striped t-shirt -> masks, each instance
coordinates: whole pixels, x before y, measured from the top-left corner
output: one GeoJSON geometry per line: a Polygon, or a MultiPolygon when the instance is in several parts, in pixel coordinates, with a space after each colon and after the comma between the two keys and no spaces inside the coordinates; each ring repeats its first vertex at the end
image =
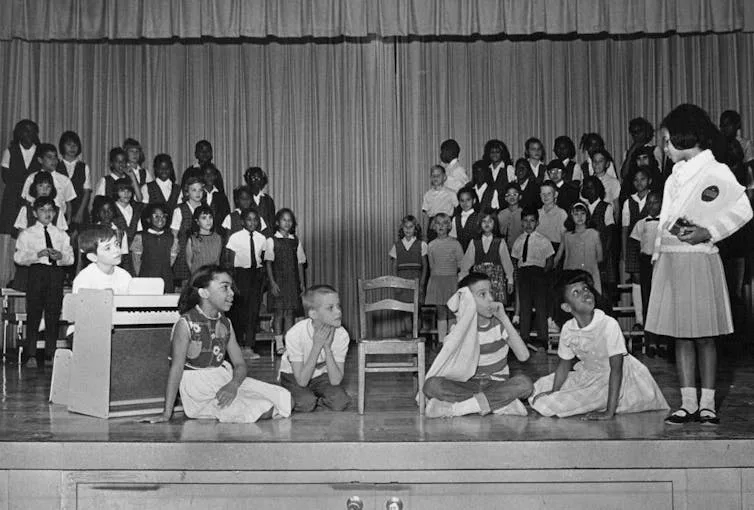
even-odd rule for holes
{"type": "Polygon", "coordinates": [[[492,317],[486,326],[478,326],[478,338],[480,346],[480,355],[477,369],[475,377],[481,377],[502,380],[507,379],[509,375],[509,368],[507,362],[507,357],[509,349],[507,341],[508,336],[501,323],[497,318],[492,317]]]}

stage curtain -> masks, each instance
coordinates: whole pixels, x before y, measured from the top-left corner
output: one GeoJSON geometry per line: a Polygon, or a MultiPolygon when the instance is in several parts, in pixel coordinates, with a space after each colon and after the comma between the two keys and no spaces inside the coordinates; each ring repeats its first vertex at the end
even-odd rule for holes
{"type": "MultiPolygon", "coordinates": [[[[628,146],[627,122],[640,114],[656,125],[674,105],[689,100],[707,108],[715,119],[727,107],[742,111],[745,137],[754,134],[752,89],[754,81],[754,34],[736,33],[617,40],[428,42],[402,40],[330,43],[107,43],[46,43],[15,40],[0,42],[0,140],[7,144],[15,121],[29,117],[39,122],[42,140],[56,144],[63,130],[74,129],[83,137],[83,157],[90,163],[95,181],[107,172],[107,151],[130,135],[143,143],[149,165],[157,152],[172,154],[178,174],[193,161],[193,144],[204,137],[212,142],[228,191],[240,183],[243,169],[254,164],[266,169],[270,178],[269,191],[279,207],[292,207],[299,221],[299,233],[310,260],[309,283],[331,283],[340,289],[350,326],[356,325],[355,279],[389,273],[388,252],[403,214],[420,214],[422,196],[429,186],[429,167],[438,161],[440,141],[455,137],[462,147],[461,160],[468,170],[481,155],[484,142],[493,136],[506,142],[515,158],[521,155],[526,137],[542,137],[550,158],[555,135],[568,134],[576,141],[584,131],[599,131],[618,160],[628,146]]],[[[9,257],[0,257],[0,282],[7,282],[9,257]]]]}
{"type": "Polygon", "coordinates": [[[754,29],[754,9],[749,0],[403,0],[25,0],[4,0],[0,5],[0,39],[48,40],[213,38],[300,38],[424,36],[438,36],[562,34],[613,34],[687,32],[724,32],[754,29]]]}

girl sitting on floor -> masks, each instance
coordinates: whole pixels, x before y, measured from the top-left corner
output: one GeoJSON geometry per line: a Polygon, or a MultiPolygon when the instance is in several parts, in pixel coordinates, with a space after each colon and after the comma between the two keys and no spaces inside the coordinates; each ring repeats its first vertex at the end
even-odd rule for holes
{"type": "Polygon", "coordinates": [[[596,296],[590,275],[582,270],[564,270],[557,287],[562,304],[561,309],[574,317],[563,325],[558,348],[559,363],[555,372],[542,378],[535,382],[533,395],[529,400],[532,407],[542,415],[563,417],[584,414],[583,420],[610,420],[617,413],[629,413],[663,409],[668,409],[668,405],[647,367],[626,352],[625,341],[618,322],[595,307],[596,296]],[[580,360],[571,371],[576,356],[580,360]]]}
{"type": "Polygon", "coordinates": [[[217,419],[221,422],[238,423],[252,423],[264,418],[289,417],[291,410],[291,395],[286,389],[247,377],[247,368],[230,322],[225,314],[231,307],[234,295],[232,278],[228,272],[217,266],[200,267],[182,293],[179,304],[182,315],[172,331],[172,355],[166,390],[164,411],[159,417],[147,420],[150,424],[171,420],[177,393],[180,391],[182,406],[187,417],[199,419],[217,419]],[[226,350],[231,362],[225,361],[226,350]]]}

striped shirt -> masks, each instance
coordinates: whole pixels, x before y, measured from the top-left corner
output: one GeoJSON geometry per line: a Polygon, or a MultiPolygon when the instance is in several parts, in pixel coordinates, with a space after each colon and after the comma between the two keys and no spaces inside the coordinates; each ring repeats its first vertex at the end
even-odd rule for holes
{"type": "Polygon", "coordinates": [[[509,374],[509,368],[507,362],[507,357],[509,349],[507,341],[508,336],[501,323],[497,318],[492,317],[486,326],[478,325],[478,339],[480,346],[480,355],[476,372],[475,377],[482,378],[490,378],[496,380],[504,380],[508,378],[509,374]]]}

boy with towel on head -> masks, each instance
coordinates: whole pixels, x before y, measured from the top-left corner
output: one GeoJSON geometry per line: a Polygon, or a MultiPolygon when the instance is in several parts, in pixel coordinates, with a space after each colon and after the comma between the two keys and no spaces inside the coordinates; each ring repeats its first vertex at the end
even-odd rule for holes
{"type": "Polygon", "coordinates": [[[520,400],[529,396],[533,388],[531,380],[525,375],[510,376],[507,358],[509,346],[520,361],[526,361],[529,357],[528,349],[506,315],[503,305],[493,301],[489,278],[485,274],[472,272],[459,282],[459,289],[446,304],[457,316],[457,323],[445,338],[442,349],[428,371],[423,390],[428,400],[425,414],[429,418],[460,416],[477,413],[483,416],[490,413],[526,416],[527,412],[520,400]]]}

